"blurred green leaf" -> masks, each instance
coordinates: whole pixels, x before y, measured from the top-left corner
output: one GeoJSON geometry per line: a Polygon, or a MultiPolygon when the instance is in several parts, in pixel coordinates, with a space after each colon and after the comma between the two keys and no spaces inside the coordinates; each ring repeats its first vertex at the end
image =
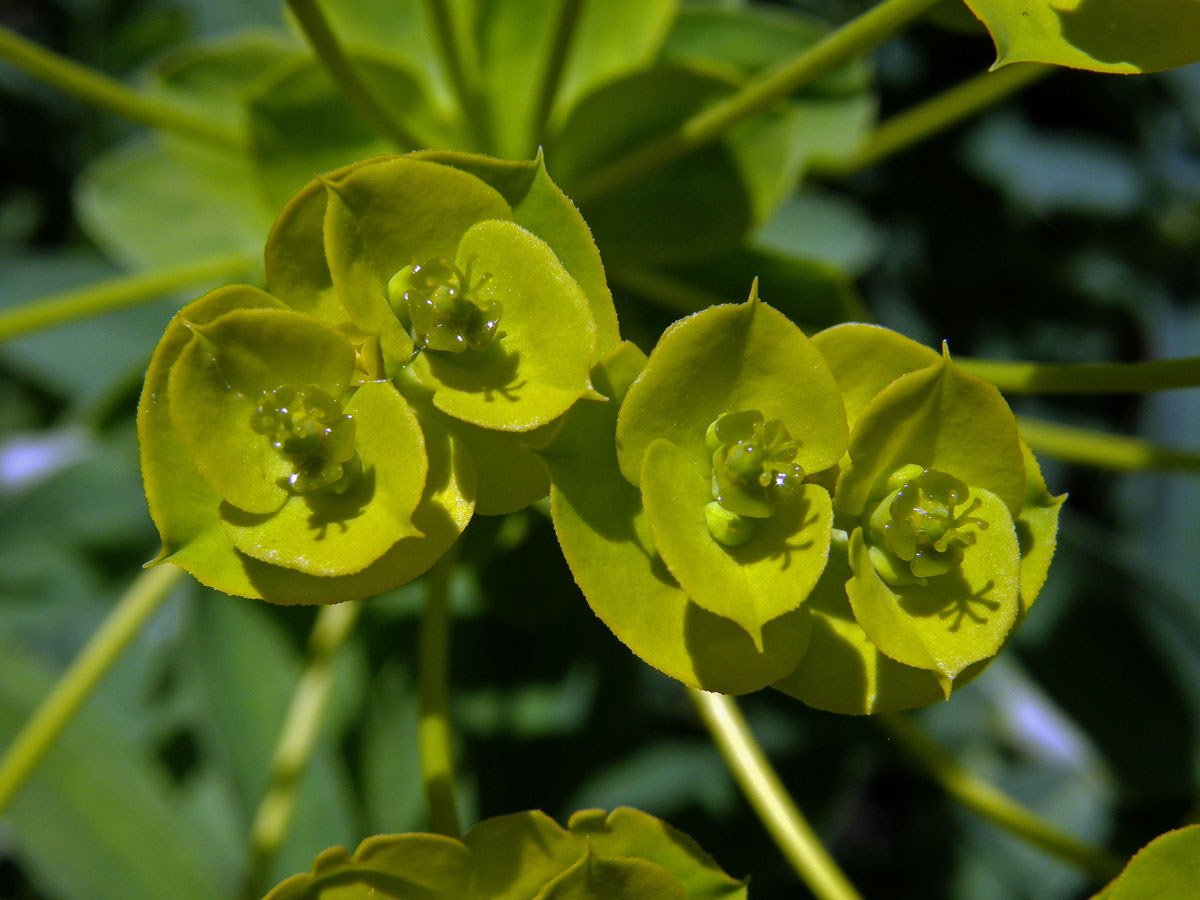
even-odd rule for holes
{"type": "MultiPolygon", "coordinates": [[[[220,900],[229,896],[237,873],[219,869],[220,851],[175,808],[178,801],[159,768],[117,736],[117,727],[86,710],[72,722],[15,799],[7,815],[12,826],[10,838],[21,860],[46,891],[65,900],[220,900]]],[[[0,646],[0,740],[5,745],[52,686],[55,675],[18,646],[0,646]]]]}
{"type": "Polygon", "coordinates": [[[196,146],[169,145],[138,139],[95,161],[78,182],[76,198],[78,216],[94,240],[112,257],[135,268],[144,268],[230,253],[259,254],[274,215],[263,201],[249,158],[196,146]]]}

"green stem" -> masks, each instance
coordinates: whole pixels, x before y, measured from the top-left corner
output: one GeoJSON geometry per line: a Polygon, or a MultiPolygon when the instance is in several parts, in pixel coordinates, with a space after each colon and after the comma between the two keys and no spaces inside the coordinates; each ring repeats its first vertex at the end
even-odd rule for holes
{"type": "Polygon", "coordinates": [[[451,551],[444,555],[428,573],[426,607],[421,622],[419,642],[419,675],[420,681],[419,744],[423,786],[429,808],[430,827],[433,832],[455,838],[460,836],[455,797],[452,741],[448,715],[449,579],[453,570],[455,554],[451,551]]]}
{"type": "Polygon", "coordinates": [[[739,91],[693,115],[671,131],[585,176],[572,186],[571,196],[578,203],[585,203],[666,165],[678,158],[718,138],[742,120],[765,109],[833,69],[882,43],[940,0],[883,0],[879,4],[832,32],[790,61],[751,81],[739,91]]]}
{"type": "Polygon", "coordinates": [[[688,689],[688,695],[734,776],[769,833],[789,862],[819,900],[859,900],[860,896],[834,861],[785,789],[755,739],[733,698],[728,696],[688,689]]]}
{"type": "Polygon", "coordinates": [[[422,145],[388,110],[375,90],[364,81],[333,33],[316,0],[287,0],[288,6],[295,16],[319,61],[323,64],[346,99],[368,125],[402,151],[420,149],[422,145]]]}
{"type": "Polygon", "coordinates": [[[4,27],[0,27],[0,58],[55,88],[108,111],[140,123],[229,150],[241,152],[245,143],[237,132],[185,111],[168,100],[154,98],[128,87],[119,81],[48,50],[4,27]]]}
{"type": "Polygon", "coordinates": [[[319,611],[308,644],[304,669],[297,684],[278,739],[270,766],[267,790],[257,810],[250,832],[251,860],[244,883],[243,895],[249,899],[261,896],[269,863],[282,844],[293,817],[300,780],[312,756],[333,685],[333,666],[337,653],[352,633],[361,611],[361,604],[354,602],[322,607],[319,611]]]}
{"type": "Polygon", "coordinates": [[[533,156],[544,139],[546,126],[549,119],[558,90],[562,73],[565,67],[575,26],[584,0],[563,0],[559,15],[554,39],[544,72],[532,123],[532,144],[529,155],[533,156]]]}
{"type": "Polygon", "coordinates": [[[851,174],[918,143],[1003,100],[1016,92],[1055,71],[1056,67],[1035,63],[1017,63],[978,75],[880,124],[856,153],[842,159],[823,160],[814,164],[811,169],[814,174],[838,177],[851,174]]]}
{"type": "Polygon", "coordinates": [[[1143,439],[1107,433],[1025,417],[1018,417],[1021,435],[1035,452],[1075,463],[1125,471],[1166,470],[1200,472],[1200,453],[1165,448],[1143,439]]]}
{"type": "Polygon", "coordinates": [[[1012,394],[1095,394],[1138,393],[1196,387],[1200,385],[1200,357],[1130,363],[1090,364],[1050,364],[1002,361],[956,357],[955,365],[991,382],[1004,392],[1012,394]]]}
{"type": "Polygon", "coordinates": [[[115,278],[81,288],[51,295],[0,313],[0,341],[42,329],[72,322],[79,319],[158,299],[166,294],[198,284],[225,280],[250,271],[256,264],[255,258],[238,254],[208,259],[115,278]]]}
{"type": "Polygon", "coordinates": [[[4,810],[63,730],[150,617],[157,611],[173,586],[182,574],[182,570],[169,563],[145,571],[139,575],[16,737],[0,762],[0,813],[4,810]]]}
{"type": "Polygon", "coordinates": [[[474,138],[480,149],[486,150],[489,145],[488,135],[490,130],[485,119],[486,113],[479,86],[478,63],[474,57],[467,58],[449,9],[445,0],[426,0],[426,7],[432,21],[440,50],[440,54],[445,65],[468,131],[474,138]]]}
{"type": "Polygon", "coordinates": [[[1094,847],[1063,833],[1030,810],[992,785],[975,776],[924,734],[908,718],[895,714],[882,714],[876,719],[924,768],[931,777],[952,797],[987,820],[1029,843],[1087,873],[1098,881],[1107,883],[1121,871],[1124,861],[1099,848],[1094,847]]]}

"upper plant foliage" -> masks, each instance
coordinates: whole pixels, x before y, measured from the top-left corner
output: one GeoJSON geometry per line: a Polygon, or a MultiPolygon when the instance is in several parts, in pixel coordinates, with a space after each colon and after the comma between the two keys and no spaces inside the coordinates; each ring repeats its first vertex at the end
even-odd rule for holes
{"type": "Polygon", "coordinates": [[[1200,5],[1193,0],[965,0],[966,4],[990,31],[997,49],[997,66],[1012,62],[1033,61],[1096,71],[1128,74],[1166,70],[1200,61],[1200,5]]]}
{"type": "Polygon", "coordinates": [[[753,294],[745,305],[710,308],[669,328],[647,362],[625,348],[606,360],[596,385],[621,408],[577,407],[544,454],[552,472],[555,527],[571,568],[597,614],[645,661],[692,686],[736,694],[772,685],[815,706],[851,714],[922,705],[945,697],[994,656],[1038,595],[1053,549],[1060,498],[1051,498],[1003,400],[992,386],[955,368],[948,358],[881,328],[849,325],[821,333],[812,341],[753,294]]]}
{"type": "Polygon", "coordinates": [[[549,180],[540,162],[506,165],[478,157],[442,154],[438,160],[392,157],[369,159],[312,182],[284,208],[267,242],[267,293],[244,285],[220,289],[190,304],[173,320],[152,361],[139,411],[144,476],[151,510],[164,544],[158,561],[172,561],[219,590],[286,603],[326,603],[372,595],[409,580],[427,569],[465,527],[473,512],[500,513],[525,506],[549,490],[545,468],[528,449],[573,403],[594,393],[588,378],[593,352],[616,344],[616,320],[591,237],[572,206],[549,180]]]}
{"type": "Polygon", "coordinates": [[[440,900],[626,900],[633,898],[745,900],[746,885],[727,876],[695,842],[666,823],[633,809],[622,808],[607,814],[600,810],[578,811],[564,829],[542,813],[533,811],[492,818],[478,824],[459,841],[435,834],[378,835],[363,842],[352,857],[340,846],[318,856],[311,872],[291,877],[272,890],[264,900],[379,900],[419,896],[440,900]]]}

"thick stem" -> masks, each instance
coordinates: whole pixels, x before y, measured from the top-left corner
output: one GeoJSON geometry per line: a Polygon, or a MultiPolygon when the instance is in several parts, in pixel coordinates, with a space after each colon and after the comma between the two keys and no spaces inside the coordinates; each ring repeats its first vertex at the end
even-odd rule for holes
{"type": "Polygon", "coordinates": [[[718,138],[742,120],[763,110],[838,66],[879,45],[940,0],[883,0],[879,4],[834,31],[787,63],[752,81],[736,93],[691,116],[672,131],[661,136],[585,176],[571,188],[571,196],[578,203],[585,203],[645,175],[718,138]]]}
{"type": "Polygon", "coordinates": [[[1047,364],[1028,362],[1002,361],[956,357],[954,361],[959,368],[990,381],[1002,391],[1012,394],[1101,394],[1136,393],[1187,388],[1200,386],[1200,357],[1127,363],[1095,364],[1047,364]]]}
{"type": "Polygon", "coordinates": [[[923,767],[930,776],[952,797],[989,821],[1042,850],[1086,872],[1100,882],[1108,882],[1120,872],[1124,864],[1123,860],[1065,834],[992,785],[973,775],[955,759],[927,737],[908,718],[895,714],[882,714],[876,719],[923,767]]]}
{"type": "Polygon", "coordinates": [[[584,0],[563,0],[555,32],[555,36],[542,78],[537,104],[532,121],[532,144],[529,155],[533,156],[544,139],[546,125],[549,119],[558,90],[561,77],[567,61],[574,29],[584,0]]]}
{"type": "Polygon", "coordinates": [[[18,734],[0,762],[0,813],[4,810],[63,730],[150,617],[157,611],[183,572],[175,566],[165,563],[140,574],[78,656],[18,734]]]}
{"type": "Polygon", "coordinates": [[[430,827],[433,832],[455,838],[461,836],[455,798],[452,738],[448,715],[449,597],[449,579],[454,567],[455,555],[452,551],[444,555],[428,573],[426,605],[421,622],[419,645],[420,708],[419,717],[419,744],[423,786],[429,808],[430,827]]]}
{"type": "Polygon", "coordinates": [[[250,832],[251,860],[244,883],[243,895],[249,900],[261,895],[268,866],[287,834],[295,809],[296,797],[301,777],[308,765],[315,747],[333,684],[333,664],[337,653],[351,634],[361,612],[361,603],[350,602],[320,608],[310,636],[304,669],[292,697],[275,749],[270,767],[267,790],[257,810],[250,832]]]}
{"type": "Polygon", "coordinates": [[[349,103],[373,129],[401,150],[421,149],[422,144],[388,110],[375,90],[365,82],[333,33],[316,0],[287,0],[288,5],[298,21],[317,57],[327,70],[349,103]]]}
{"type": "Polygon", "coordinates": [[[1017,63],[978,75],[924,102],[881,123],[857,152],[842,159],[831,159],[815,162],[811,169],[812,174],[837,177],[849,175],[921,142],[969,117],[989,108],[1054,71],[1056,67],[1035,63],[1017,63]]]}
{"type": "Polygon", "coordinates": [[[183,110],[168,100],[155,98],[133,89],[106,75],[61,56],[26,39],[9,29],[0,27],[0,58],[51,86],[107,111],[137,122],[227,150],[238,152],[244,151],[244,142],[238,133],[183,110]]]}
{"type": "Polygon", "coordinates": [[[733,698],[723,695],[688,689],[688,695],[734,776],[772,838],[801,878],[819,900],[860,900],[860,896],[832,858],[783,786],[755,739],[733,698]]]}
{"type": "Polygon", "coordinates": [[[1200,472],[1200,453],[1169,449],[1138,438],[1100,432],[1021,416],[1018,420],[1021,435],[1035,452],[1070,462],[1125,471],[1160,470],[1200,472]]]}
{"type": "Polygon", "coordinates": [[[81,288],[44,297],[0,314],[0,341],[39,330],[160,298],[166,294],[198,284],[225,280],[251,271],[258,262],[252,257],[235,254],[115,278],[81,288]]]}

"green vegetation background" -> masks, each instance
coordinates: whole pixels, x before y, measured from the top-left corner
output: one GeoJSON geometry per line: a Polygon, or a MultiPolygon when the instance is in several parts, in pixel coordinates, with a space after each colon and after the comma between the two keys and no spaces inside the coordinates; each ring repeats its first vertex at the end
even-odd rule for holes
{"type": "MultiPolygon", "coordinates": [[[[1138,78],[1060,72],[1004,106],[848,181],[818,186],[795,205],[795,227],[811,227],[812,254],[854,275],[868,310],[882,323],[961,355],[1064,361],[1117,361],[1196,354],[1200,343],[1200,68],[1138,78]]],[[[1126,854],[1200,812],[1200,483],[1194,475],[1115,474],[1043,461],[1051,488],[1069,493],[1056,561],[1037,610],[986,677],[918,719],[947,749],[1065,829],[1126,854]]],[[[315,612],[228,598],[185,584],[145,631],[0,822],[0,896],[23,900],[159,900],[233,897],[246,862],[245,838],[315,612]]],[[[465,821],[535,807],[562,821],[577,808],[634,805],[692,834],[733,876],[751,875],[754,898],[796,897],[796,880],[743,802],[678,686],[634,659],[587,608],[558,552],[548,520],[531,511],[470,526],[455,579],[452,681],[465,821]]],[[[138,476],[133,414],[145,362],[181,296],[0,345],[0,746],[5,745],[156,547],[138,476]],[[63,466],[23,481],[17,468],[31,442],[62,457],[63,466]]],[[[867,898],[1076,898],[1096,887],[952,805],[872,722],[818,713],[770,691],[745,699],[743,708],[792,792],[867,898]]],[[[360,629],[340,659],[335,701],[287,843],[271,869],[276,879],[306,868],[325,846],[424,826],[415,755],[414,655],[420,584],[368,602],[360,629]]],[[[116,273],[72,218],[71,187],[85,164],[136,129],[4,69],[0,88],[0,308],[116,273]]],[[[180,40],[279,21],[275,0],[10,0],[0,10],[3,23],[79,61],[126,78],[180,40]]],[[[991,43],[921,25],[875,55],[884,117],[987,67],[991,43]]],[[[1146,437],[1179,447],[1200,447],[1200,390],[1137,397],[1014,402],[1017,411],[1146,437]]],[[[648,349],[672,315],[616,283],[613,289],[626,334],[648,349]]],[[[841,20],[865,4],[808,0],[800,7],[841,20]]]]}

